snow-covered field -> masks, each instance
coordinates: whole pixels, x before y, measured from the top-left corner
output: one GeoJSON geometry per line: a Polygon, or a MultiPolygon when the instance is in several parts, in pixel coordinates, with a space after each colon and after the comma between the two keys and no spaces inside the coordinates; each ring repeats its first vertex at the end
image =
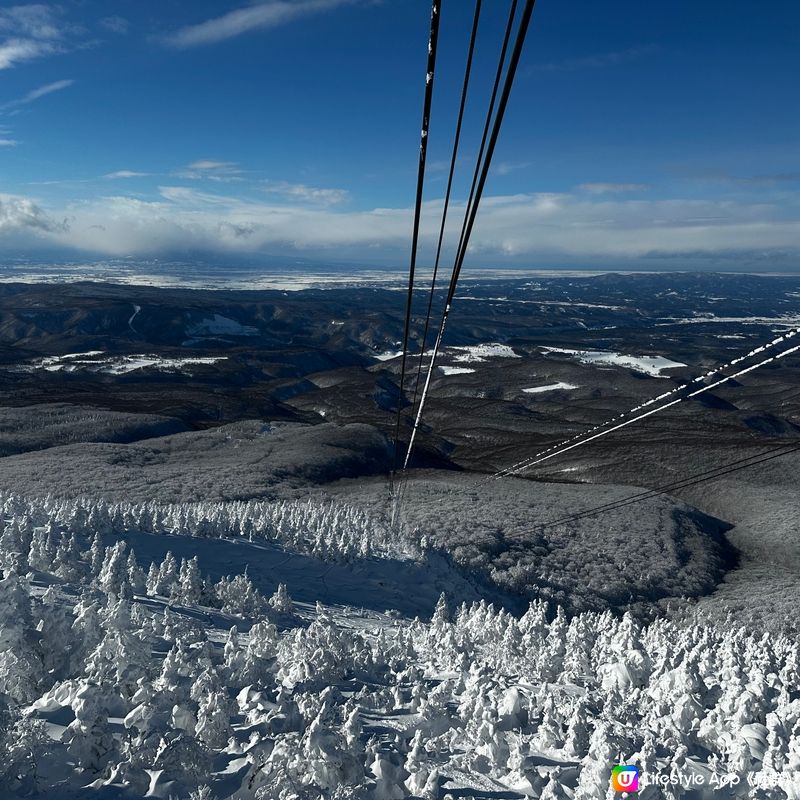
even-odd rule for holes
{"type": "Polygon", "coordinates": [[[3,797],[106,798],[150,797],[231,800],[371,799],[468,797],[585,800],[617,796],[609,790],[612,767],[619,762],[638,765],[643,787],[643,798],[797,798],[800,793],[800,645],[795,639],[716,629],[700,621],[639,623],[628,615],[585,613],[570,617],[538,600],[519,618],[478,598],[474,588],[415,543],[364,512],[339,504],[303,502],[162,506],[23,499],[8,495],[3,499],[0,596],[0,689],[3,693],[0,784],[3,797]],[[773,788],[757,794],[752,784],[773,788]],[[434,596],[441,586],[451,598],[434,596]],[[369,572],[377,579],[359,585],[369,572]]]}
{"type": "Polygon", "coordinates": [[[536,394],[559,390],[573,390],[579,388],[578,386],[560,381],[555,383],[536,387],[524,388],[521,390],[525,393],[530,394],[536,394]]]}
{"type": "Polygon", "coordinates": [[[402,356],[402,349],[397,351],[389,351],[383,352],[374,356],[377,360],[384,361],[391,360],[398,357],[402,356]]]}
{"type": "Polygon", "coordinates": [[[519,354],[515,353],[513,349],[507,345],[496,343],[485,343],[483,344],[468,346],[453,346],[445,349],[448,354],[454,351],[457,354],[452,357],[454,361],[462,363],[479,363],[487,361],[490,358],[522,358],[519,354]]]}
{"type": "Polygon", "coordinates": [[[224,356],[210,357],[187,357],[167,358],[155,355],[139,354],[120,356],[107,356],[104,351],[88,351],[88,352],[45,357],[17,367],[18,371],[27,371],[44,370],[50,372],[63,372],[68,373],[81,372],[102,373],[114,375],[120,375],[144,369],[151,369],[169,372],[183,371],[188,367],[199,365],[212,365],[228,359],[224,356]]]}
{"type": "Polygon", "coordinates": [[[658,323],[662,325],[678,324],[682,325],[691,324],[725,324],[748,325],[768,325],[780,328],[793,328],[800,325],[800,316],[793,314],[772,317],[758,316],[737,317],[727,316],[699,315],[687,318],[670,318],[669,322],[658,323]]]}
{"type": "Polygon", "coordinates": [[[674,361],[661,356],[629,355],[608,351],[602,351],[558,348],[554,347],[542,347],[541,349],[547,354],[551,353],[568,355],[575,358],[582,363],[623,367],[655,377],[666,377],[660,373],[665,370],[687,366],[688,365],[674,361]]]}
{"type": "Polygon", "coordinates": [[[448,366],[441,366],[440,368],[445,376],[463,374],[475,373],[477,371],[473,368],[466,367],[448,366]]]}

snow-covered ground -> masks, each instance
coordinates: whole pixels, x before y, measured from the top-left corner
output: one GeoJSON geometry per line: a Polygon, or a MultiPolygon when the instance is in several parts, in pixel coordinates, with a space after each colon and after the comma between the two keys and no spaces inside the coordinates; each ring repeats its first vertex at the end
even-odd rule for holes
{"type": "Polygon", "coordinates": [[[391,360],[395,358],[402,356],[402,350],[397,350],[393,351],[389,351],[383,352],[374,356],[377,360],[384,361],[391,360]]]}
{"type": "Polygon", "coordinates": [[[664,370],[687,366],[686,364],[674,361],[661,356],[630,355],[609,351],[602,351],[571,349],[552,347],[541,347],[546,354],[553,353],[571,356],[583,363],[623,367],[655,377],[667,377],[661,374],[664,370]]]}
{"type": "Polygon", "coordinates": [[[521,391],[528,394],[536,394],[559,390],[571,390],[579,388],[578,386],[560,381],[555,383],[536,387],[524,388],[521,391]]]}
{"type": "Polygon", "coordinates": [[[464,363],[478,363],[487,361],[490,358],[522,358],[510,346],[499,343],[485,343],[481,344],[468,346],[453,346],[445,349],[448,354],[455,351],[456,355],[453,355],[453,361],[464,363]]]}
{"type": "Polygon", "coordinates": [[[45,357],[16,367],[17,370],[26,371],[44,370],[50,372],[88,372],[120,375],[143,369],[153,369],[162,371],[175,372],[197,365],[212,365],[228,359],[224,356],[212,357],[189,357],[167,358],[155,355],[137,354],[122,356],[106,356],[104,351],[87,351],[89,352],[45,357]]]}
{"type": "Polygon", "coordinates": [[[778,327],[794,328],[800,325],[800,316],[793,314],[769,317],[763,316],[753,316],[741,317],[725,316],[699,315],[687,318],[664,318],[670,320],[658,324],[662,326],[674,324],[727,324],[750,325],[768,325],[778,327]]]}
{"type": "Polygon", "coordinates": [[[638,622],[628,615],[585,613],[572,617],[538,600],[520,617],[488,603],[444,561],[432,561],[408,533],[389,532],[380,520],[345,506],[311,503],[232,503],[224,514],[220,506],[97,505],[89,501],[29,501],[6,495],[3,499],[0,596],[0,688],[4,709],[0,743],[0,791],[5,798],[44,795],[65,800],[149,797],[194,800],[374,800],[457,797],[562,800],[592,800],[618,796],[609,789],[614,764],[638,766],[642,798],[798,798],[800,788],[800,642],[693,622],[638,622]],[[441,586],[451,599],[434,597],[441,586]]]}
{"type": "Polygon", "coordinates": [[[477,372],[474,368],[465,367],[449,366],[441,366],[440,368],[444,375],[448,376],[450,375],[467,374],[477,372]]]}

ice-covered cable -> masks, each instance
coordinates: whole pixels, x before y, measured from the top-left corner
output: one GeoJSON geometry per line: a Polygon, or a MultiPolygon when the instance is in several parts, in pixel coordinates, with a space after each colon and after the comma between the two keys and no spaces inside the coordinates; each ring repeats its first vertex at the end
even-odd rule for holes
{"type": "Polygon", "coordinates": [[[398,393],[398,402],[395,428],[393,466],[390,484],[396,469],[397,454],[400,432],[407,357],[414,289],[414,285],[425,175],[431,111],[442,0],[432,0],[431,23],[426,71],[426,84],[424,97],[416,192],[408,286],[404,327],[402,357],[398,393]]]}
{"type": "MultiPolygon", "coordinates": [[[[723,384],[800,350],[800,344],[734,373],[710,384],[636,416],[566,446],[558,447],[555,451],[539,456],[535,456],[528,460],[493,476],[497,478],[523,471],[618,430],[677,404],[711,390],[723,384]]],[[[737,360],[738,364],[747,357],[737,360]]]]}
{"type": "MultiPolygon", "coordinates": [[[[510,466],[498,471],[491,477],[498,478],[515,473],[532,465],[532,460],[539,458],[555,451],[561,451],[565,447],[616,422],[664,400],[687,391],[693,385],[699,383],[719,374],[724,370],[737,365],[786,341],[800,334],[800,328],[795,328],[765,344],[760,345],[749,352],[694,378],[687,384],[682,385],[655,397],[629,410],[607,420],[559,443],[537,453],[510,466]]],[[[673,401],[660,408],[666,408],[678,401],[673,401]]],[[[712,386],[706,387],[703,391],[720,384],[716,383],[712,386]]],[[[639,419],[649,415],[649,413],[636,418],[639,419]]],[[[696,392],[685,397],[695,396],[696,392]]]]}
{"type": "MultiPolygon", "coordinates": [[[[526,0],[520,19],[514,46],[511,53],[502,89],[490,133],[487,140],[488,124],[484,130],[484,138],[486,145],[485,154],[479,170],[476,167],[477,182],[473,182],[474,200],[466,209],[462,236],[456,255],[445,305],[436,341],[441,342],[454,297],[456,288],[481,200],[512,88],[535,4],[535,0],[526,0]]],[[[420,401],[410,445],[406,453],[405,464],[409,463],[414,438],[422,418],[427,393],[423,391],[420,401]]],[[[515,12],[516,4],[512,3],[509,21],[501,54],[501,67],[504,61],[515,12]]],[[[429,386],[438,351],[437,347],[432,354],[425,385],[429,386]]],[[[490,108],[487,120],[492,116],[490,108]]],[[[397,502],[392,516],[395,517],[397,502]]]]}

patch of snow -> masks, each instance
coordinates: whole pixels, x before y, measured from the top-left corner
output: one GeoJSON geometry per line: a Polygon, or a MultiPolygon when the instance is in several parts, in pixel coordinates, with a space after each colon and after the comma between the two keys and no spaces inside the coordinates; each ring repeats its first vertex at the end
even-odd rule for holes
{"type": "Polygon", "coordinates": [[[503,302],[526,305],[551,306],[583,308],[589,308],[620,311],[626,310],[630,307],[574,301],[540,300],[525,300],[516,298],[500,297],[458,296],[454,299],[467,301],[490,302],[503,302]]]}
{"type": "Polygon", "coordinates": [[[164,358],[156,356],[133,356],[122,357],[101,370],[110,374],[124,374],[141,369],[152,368],[163,371],[179,371],[187,366],[198,365],[212,365],[220,361],[227,360],[227,357],[164,358]]]}
{"type": "Polygon", "coordinates": [[[680,362],[676,362],[661,356],[639,356],[629,355],[608,351],[583,350],[549,347],[540,348],[546,353],[558,353],[573,356],[583,363],[606,365],[623,367],[655,377],[667,377],[660,374],[664,370],[687,366],[680,362]]]}
{"type": "Polygon", "coordinates": [[[447,348],[447,350],[455,351],[459,351],[460,354],[453,357],[454,362],[469,363],[483,362],[490,358],[522,358],[512,348],[507,345],[496,343],[486,343],[482,344],[469,346],[455,346],[447,348]]]}
{"type": "Polygon", "coordinates": [[[64,372],[68,373],[81,372],[102,373],[120,375],[146,368],[172,372],[178,371],[193,365],[211,365],[221,361],[227,360],[227,356],[205,357],[168,358],[155,355],[139,354],[101,358],[105,351],[90,351],[86,353],[45,357],[24,365],[16,366],[17,371],[31,372],[40,369],[50,372],[64,372]]]}
{"type": "Polygon", "coordinates": [[[398,351],[387,351],[383,353],[375,355],[374,358],[380,361],[385,361],[393,359],[398,357],[402,355],[402,350],[398,351]]]}
{"type": "Polygon", "coordinates": [[[132,332],[138,333],[134,327],[133,322],[136,317],[142,310],[141,306],[134,304],[133,306],[134,312],[128,320],[128,325],[132,332]]]}
{"type": "Polygon", "coordinates": [[[445,375],[451,375],[472,373],[476,372],[476,369],[466,367],[444,366],[439,367],[445,375]]]}
{"type": "Polygon", "coordinates": [[[794,315],[786,315],[770,317],[757,316],[743,317],[719,317],[713,316],[698,316],[687,318],[662,318],[666,321],[657,324],[661,326],[695,324],[710,324],[714,323],[752,325],[772,325],[790,327],[795,327],[800,324],[800,316],[794,315]]]}
{"type": "Polygon", "coordinates": [[[579,388],[578,386],[560,381],[552,384],[536,387],[526,388],[522,389],[523,393],[534,394],[559,390],[571,390],[579,388]]]}

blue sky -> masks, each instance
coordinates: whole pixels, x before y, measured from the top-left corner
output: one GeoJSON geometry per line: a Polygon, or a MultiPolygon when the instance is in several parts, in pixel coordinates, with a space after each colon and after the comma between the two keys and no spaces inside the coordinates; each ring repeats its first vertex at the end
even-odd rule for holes
{"type": "MultiPolygon", "coordinates": [[[[0,6],[0,256],[39,258],[202,258],[219,262],[287,257],[373,266],[404,266],[408,258],[429,9],[429,0],[324,0],[66,1],[0,6]]],[[[706,268],[780,270],[800,265],[800,119],[796,84],[800,69],[800,3],[776,0],[757,8],[736,0],[654,4],[621,0],[539,0],[467,262],[473,266],[706,268]]],[[[472,8],[469,0],[444,0],[423,233],[423,263],[430,254],[437,226],[472,8]]],[[[506,0],[485,0],[472,99],[466,124],[454,218],[463,202],[506,13],[506,0]]]]}

